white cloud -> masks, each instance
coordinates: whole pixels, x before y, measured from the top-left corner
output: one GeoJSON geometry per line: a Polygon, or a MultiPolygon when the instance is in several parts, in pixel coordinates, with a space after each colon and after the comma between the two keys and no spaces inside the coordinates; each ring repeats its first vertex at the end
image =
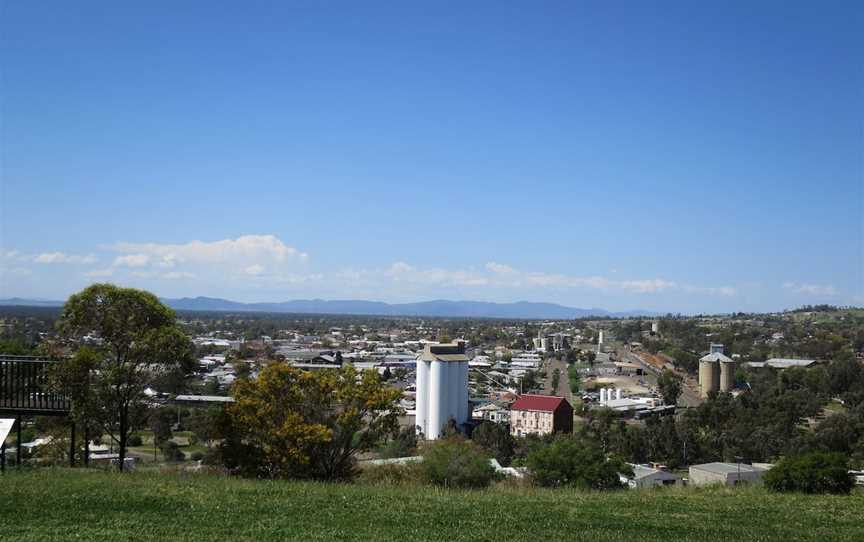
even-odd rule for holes
{"type": "Polygon", "coordinates": [[[446,284],[462,286],[481,286],[489,283],[489,279],[473,271],[449,270],[438,268],[433,268],[422,270],[414,267],[404,262],[395,262],[385,274],[394,281],[421,284],[441,285],[446,284]]]}
{"type": "Polygon", "coordinates": [[[487,270],[495,274],[502,275],[512,275],[518,273],[515,269],[505,264],[494,262],[489,262],[484,266],[487,270]]]}
{"type": "Polygon", "coordinates": [[[264,271],[264,267],[259,264],[254,264],[247,267],[243,271],[246,275],[256,276],[261,275],[264,271]]]}
{"type": "Polygon", "coordinates": [[[150,257],[146,254],[140,253],[138,254],[132,254],[123,256],[119,256],[114,259],[113,265],[116,267],[128,267],[133,268],[146,266],[150,261],[150,257]]]}
{"type": "Polygon", "coordinates": [[[686,285],[681,286],[684,292],[691,293],[713,295],[725,296],[729,297],[737,295],[738,289],[730,286],[714,287],[701,287],[686,285]]]}
{"type": "Polygon", "coordinates": [[[28,268],[22,267],[8,267],[0,266],[0,276],[13,277],[23,277],[31,275],[32,271],[28,268]]]}
{"type": "Polygon", "coordinates": [[[91,278],[97,278],[108,277],[112,276],[114,272],[114,268],[105,268],[103,269],[98,269],[89,271],[84,273],[85,276],[91,278]]]}
{"type": "Polygon", "coordinates": [[[651,293],[660,292],[671,289],[675,289],[679,286],[674,282],[668,281],[661,279],[650,279],[646,280],[633,280],[621,281],[619,284],[620,288],[638,293],[651,293]]]}
{"type": "MultiPolygon", "coordinates": [[[[42,253],[34,257],[33,262],[41,264],[90,264],[94,263],[98,260],[93,254],[81,255],[67,254],[63,252],[56,251],[52,252],[42,253]]],[[[11,254],[13,258],[17,255],[17,251],[12,251],[6,255],[11,254]]]]}
{"type": "Polygon", "coordinates": [[[782,287],[795,293],[812,296],[819,296],[823,297],[828,296],[834,296],[838,294],[838,290],[832,285],[823,285],[802,283],[790,282],[785,282],[782,287]]]}
{"type": "Polygon", "coordinates": [[[195,274],[190,272],[184,271],[172,271],[160,275],[161,278],[172,280],[179,279],[189,279],[197,277],[195,274]]]}
{"type": "Polygon", "coordinates": [[[246,235],[237,238],[206,242],[197,240],[182,244],[136,243],[120,242],[108,248],[118,252],[130,254],[145,254],[151,256],[163,266],[170,267],[183,263],[211,263],[272,261],[282,263],[291,260],[305,261],[309,258],[307,254],[287,245],[274,235],[246,235]]]}

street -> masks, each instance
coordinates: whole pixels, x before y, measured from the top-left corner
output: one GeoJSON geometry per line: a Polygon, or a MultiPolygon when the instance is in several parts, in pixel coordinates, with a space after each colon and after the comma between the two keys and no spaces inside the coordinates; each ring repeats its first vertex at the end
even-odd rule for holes
{"type": "Polygon", "coordinates": [[[548,395],[555,395],[566,398],[569,403],[573,403],[571,390],[569,384],[568,365],[565,361],[554,358],[544,360],[544,365],[546,372],[546,378],[544,382],[544,393],[548,395]],[[556,368],[560,370],[559,384],[556,391],[552,387],[552,381],[554,372],[556,368]]]}

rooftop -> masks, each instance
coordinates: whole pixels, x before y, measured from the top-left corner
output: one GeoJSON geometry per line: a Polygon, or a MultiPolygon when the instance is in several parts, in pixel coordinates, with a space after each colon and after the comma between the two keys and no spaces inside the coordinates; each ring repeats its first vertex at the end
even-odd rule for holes
{"type": "Polygon", "coordinates": [[[511,410],[527,410],[553,412],[563,403],[570,405],[564,398],[555,396],[535,395],[526,394],[519,397],[511,406],[511,410]]]}
{"type": "Polygon", "coordinates": [[[771,358],[763,362],[750,362],[746,364],[750,367],[753,368],[771,367],[780,369],[792,367],[807,367],[817,362],[815,360],[805,359],[775,358],[771,358]]]}
{"type": "Polygon", "coordinates": [[[420,355],[418,359],[425,361],[438,361],[455,362],[470,361],[468,357],[465,353],[465,341],[457,341],[447,344],[426,344],[423,351],[420,355]]]}
{"type": "Polygon", "coordinates": [[[234,398],[229,396],[196,395],[177,395],[174,401],[199,402],[211,402],[215,403],[234,402],[234,398]]]}
{"type": "Polygon", "coordinates": [[[690,469],[698,469],[710,472],[722,474],[727,474],[741,472],[756,472],[764,470],[764,469],[743,463],[732,463],[714,462],[697,465],[692,465],[690,469]]]}
{"type": "Polygon", "coordinates": [[[700,357],[700,361],[715,362],[724,362],[726,363],[735,361],[723,354],[719,352],[715,352],[707,355],[701,358],[700,357]]]}

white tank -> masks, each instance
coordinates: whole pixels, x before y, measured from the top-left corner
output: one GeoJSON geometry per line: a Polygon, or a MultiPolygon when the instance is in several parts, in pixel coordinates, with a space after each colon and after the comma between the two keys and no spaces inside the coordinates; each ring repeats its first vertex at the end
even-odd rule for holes
{"type": "Polygon", "coordinates": [[[448,362],[447,366],[449,387],[448,385],[448,409],[447,422],[451,419],[459,423],[459,404],[462,394],[459,385],[461,374],[458,362],[448,362]]]}
{"type": "Polygon", "coordinates": [[[468,362],[459,362],[460,376],[459,390],[461,391],[460,395],[459,412],[459,423],[466,423],[470,417],[469,394],[468,382],[469,380],[468,376],[469,371],[468,362]]]}
{"type": "Polygon", "coordinates": [[[616,400],[620,400],[622,397],[622,391],[619,387],[615,392],[615,398],[616,400]]]}
{"type": "Polygon", "coordinates": [[[415,424],[424,435],[428,434],[429,380],[430,363],[426,361],[417,360],[416,365],[416,386],[415,409],[416,411],[415,424]]]}
{"type": "Polygon", "coordinates": [[[601,405],[606,403],[606,388],[601,388],[600,393],[600,401],[601,405]]]}
{"type": "Polygon", "coordinates": [[[426,435],[427,439],[436,439],[439,437],[441,428],[446,422],[446,383],[445,363],[436,360],[430,363],[429,395],[428,408],[428,431],[426,435]]]}

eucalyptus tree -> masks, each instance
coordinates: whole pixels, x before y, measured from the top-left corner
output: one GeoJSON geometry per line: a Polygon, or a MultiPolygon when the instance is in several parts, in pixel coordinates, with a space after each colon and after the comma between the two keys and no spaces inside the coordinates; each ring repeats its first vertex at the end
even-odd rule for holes
{"type": "Polygon", "coordinates": [[[65,304],[58,326],[64,338],[75,350],[74,355],[60,364],[57,377],[58,383],[71,393],[73,401],[73,418],[107,434],[119,446],[119,464],[122,471],[130,434],[145,422],[146,400],[145,389],[159,377],[174,371],[189,371],[193,366],[193,344],[177,325],[174,311],[161,303],[157,297],[149,292],[107,284],[95,284],[70,297],[65,304]]]}

